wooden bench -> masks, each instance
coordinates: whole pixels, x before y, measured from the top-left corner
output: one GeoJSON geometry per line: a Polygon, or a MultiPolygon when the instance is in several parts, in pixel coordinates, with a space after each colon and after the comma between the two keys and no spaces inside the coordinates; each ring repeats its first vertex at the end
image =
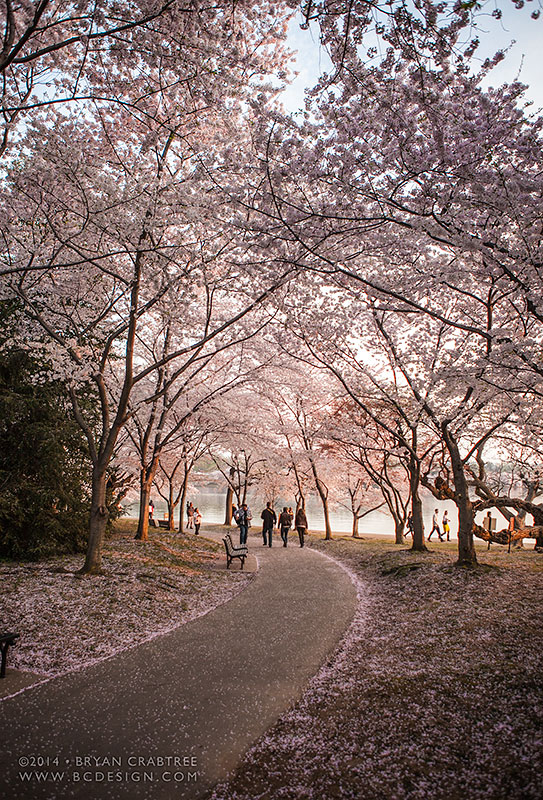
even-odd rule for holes
{"type": "Polygon", "coordinates": [[[0,636],[1,663],[0,672],[0,678],[5,678],[7,658],[7,653],[10,646],[14,645],[20,634],[16,633],[5,633],[0,636]]]}
{"type": "Polygon", "coordinates": [[[169,528],[169,521],[167,520],[158,520],[158,524],[160,528],[170,529],[169,528]]]}
{"type": "Polygon", "coordinates": [[[226,534],[223,538],[224,545],[225,545],[227,561],[227,568],[229,568],[231,563],[234,558],[239,558],[241,563],[241,569],[243,570],[244,566],[244,562],[248,554],[248,549],[247,545],[234,545],[231,538],[230,534],[226,534]]]}

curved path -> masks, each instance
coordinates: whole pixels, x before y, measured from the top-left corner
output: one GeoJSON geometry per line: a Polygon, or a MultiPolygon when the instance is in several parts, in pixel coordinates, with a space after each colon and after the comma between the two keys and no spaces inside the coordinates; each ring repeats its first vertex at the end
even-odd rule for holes
{"type": "Polygon", "coordinates": [[[89,798],[93,800],[199,798],[236,766],[245,751],[301,694],[308,681],[335,646],[355,613],[356,592],[348,576],[336,563],[309,549],[296,546],[263,548],[261,536],[249,537],[250,551],[259,558],[259,573],[250,585],[228,603],[170,633],[80,671],[61,676],[3,701],[0,705],[3,745],[0,751],[0,795],[12,798],[89,798]]]}

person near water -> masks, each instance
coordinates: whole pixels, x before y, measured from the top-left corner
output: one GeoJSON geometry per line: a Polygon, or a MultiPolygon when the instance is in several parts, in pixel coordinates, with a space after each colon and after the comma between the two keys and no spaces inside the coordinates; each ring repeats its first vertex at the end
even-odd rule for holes
{"type": "Polygon", "coordinates": [[[438,509],[435,509],[432,519],[432,528],[430,533],[428,537],[428,541],[430,541],[432,536],[434,532],[437,532],[439,540],[443,541],[441,530],[439,525],[438,518],[439,513],[438,509]]]}
{"type": "Polygon", "coordinates": [[[240,545],[247,544],[248,530],[252,516],[250,511],[246,503],[243,503],[235,513],[234,518],[239,528],[240,536],[240,545]]]}
{"type": "Polygon", "coordinates": [[[291,527],[293,519],[291,514],[289,514],[287,507],[284,507],[279,517],[278,525],[280,530],[281,537],[283,541],[283,547],[287,547],[288,541],[288,533],[291,527]]]}
{"type": "Polygon", "coordinates": [[[271,502],[267,502],[266,507],[261,514],[261,518],[263,521],[262,533],[264,546],[268,545],[270,548],[272,545],[272,540],[273,528],[277,521],[277,517],[275,511],[273,510],[271,502]]]}
{"type": "Polygon", "coordinates": [[[194,528],[195,535],[198,535],[200,530],[202,519],[201,512],[200,514],[199,510],[197,506],[196,508],[194,508],[193,516],[194,528]]]}
{"type": "Polygon", "coordinates": [[[446,534],[446,540],[450,542],[450,526],[449,521],[448,512],[449,511],[445,510],[443,515],[442,522],[443,532],[445,536],[446,534]]]}
{"type": "Polygon", "coordinates": [[[295,521],[295,526],[299,536],[300,547],[304,547],[305,537],[307,530],[308,524],[306,515],[304,509],[301,507],[299,507],[296,512],[295,521]]]}

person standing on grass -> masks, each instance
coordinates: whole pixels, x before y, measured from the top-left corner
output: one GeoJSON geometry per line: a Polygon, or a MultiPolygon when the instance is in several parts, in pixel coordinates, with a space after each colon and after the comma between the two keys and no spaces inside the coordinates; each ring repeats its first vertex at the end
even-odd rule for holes
{"type": "Polygon", "coordinates": [[[284,507],[280,515],[278,523],[281,535],[283,542],[283,547],[287,547],[288,539],[288,533],[291,527],[292,523],[292,517],[289,513],[287,507],[284,507]]]}
{"type": "Polygon", "coordinates": [[[432,528],[430,533],[428,537],[429,542],[433,533],[437,532],[439,540],[443,541],[439,524],[438,519],[439,513],[438,509],[435,509],[432,519],[432,528]]]}
{"type": "Polygon", "coordinates": [[[442,522],[443,530],[443,534],[446,535],[446,540],[450,542],[450,527],[448,515],[448,511],[446,510],[445,510],[443,515],[442,522]]]}
{"type": "Polygon", "coordinates": [[[194,520],[194,507],[192,503],[193,502],[187,502],[187,528],[193,528],[194,520]]]}
{"type": "Polygon", "coordinates": [[[198,507],[196,507],[193,514],[194,528],[195,535],[198,535],[200,530],[200,526],[202,521],[202,517],[200,512],[199,511],[198,507]]]}
{"type": "Polygon", "coordinates": [[[299,536],[300,547],[304,547],[305,536],[307,531],[308,524],[306,515],[304,509],[301,507],[299,507],[296,512],[295,522],[295,526],[299,536]]]}
{"type": "Polygon", "coordinates": [[[277,517],[275,512],[271,506],[271,502],[267,502],[266,507],[261,514],[261,518],[263,521],[263,526],[262,530],[264,546],[268,545],[270,548],[272,545],[272,540],[273,528],[277,521],[277,517]]]}

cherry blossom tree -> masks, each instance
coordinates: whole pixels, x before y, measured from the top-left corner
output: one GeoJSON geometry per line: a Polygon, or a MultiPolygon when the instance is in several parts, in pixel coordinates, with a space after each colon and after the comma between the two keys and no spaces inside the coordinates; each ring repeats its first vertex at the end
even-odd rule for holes
{"type": "Polygon", "coordinates": [[[231,524],[232,516],[232,506],[234,502],[238,507],[247,502],[250,488],[261,481],[268,470],[266,449],[260,434],[258,402],[256,397],[247,386],[241,385],[238,390],[228,394],[218,410],[220,426],[209,449],[210,455],[215,465],[225,480],[227,488],[225,514],[225,525],[231,524]]]}
{"type": "MultiPolygon", "coordinates": [[[[391,46],[380,60],[368,57],[362,38],[373,18],[369,9],[334,3],[323,29],[334,66],[309,95],[306,115],[300,122],[275,115],[271,124],[262,126],[258,140],[263,163],[262,181],[253,199],[262,229],[269,232],[318,285],[297,303],[296,313],[302,318],[311,302],[319,306],[320,318],[331,320],[325,309],[333,292],[353,292],[348,314],[335,304],[340,323],[330,322],[337,336],[353,327],[357,294],[371,321],[360,329],[359,351],[371,346],[375,336],[382,342],[395,395],[404,395],[399,407],[413,409],[404,421],[403,442],[413,461],[415,521],[421,518],[417,489],[421,476],[417,449],[410,440],[421,423],[446,444],[460,518],[460,563],[474,563],[473,514],[465,470],[474,448],[493,435],[530,393],[540,401],[540,272],[541,120],[521,108],[522,88],[519,84],[485,91],[480,86],[502,54],[488,61],[475,75],[468,63],[477,43],[462,42],[462,9],[447,29],[447,6],[430,6],[397,14],[392,6],[390,26],[380,32],[391,46]],[[496,425],[478,426],[484,411],[493,408],[496,425]],[[456,349],[466,358],[453,360],[456,349]]],[[[330,333],[322,335],[323,322],[313,321],[301,336],[317,360],[329,365],[330,333]]],[[[361,365],[356,344],[350,340],[350,353],[340,358],[361,365]]],[[[327,13],[325,7],[315,4],[315,15],[327,13]]],[[[416,524],[418,545],[423,531],[416,524]]],[[[346,378],[335,362],[338,378],[346,378]]]]}
{"type": "Polygon", "coordinates": [[[229,222],[225,198],[210,177],[212,169],[221,169],[221,154],[235,142],[240,149],[246,110],[242,103],[255,76],[278,63],[272,40],[278,24],[265,14],[241,29],[241,16],[223,15],[215,9],[186,21],[184,45],[168,55],[161,49],[152,68],[140,71],[134,52],[123,69],[100,77],[127,92],[127,80],[135,102],[130,105],[105,100],[73,113],[48,112],[28,126],[24,136],[24,157],[10,164],[0,204],[5,212],[2,225],[3,297],[16,297],[21,307],[19,338],[29,347],[40,348],[69,387],[75,417],[86,435],[93,468],[89,546],[84,572],[99,572],[102,542],[108,515],[105,499],[105,477],[121,430],[135,411],[132,402],[152,404],[164,396],[165,387],[152,377],[168,371],[170,381],[185,379],[192,366],[223,352],[231,343],[255,334],[269,317],[262,304],[293,270],[253,258],[229,222]],[[80,400],[80,389],[93,390],[100,413],[89,421],[80,400]],[[158,358],[153,349],[167,318],[173,321],[168,351],[158,358]],[[232,60],[218,62],[220,43],[230,43],[224,54],[232,60]]]}
{"type": "Polygon", "coordinates": [[[120,0],[113,5],[106,0],[93,1],[83,0],[70,6],[55,0],[32,0],[20,3],[4,0],[5,21],[0,30],[0,73],[2,77],[0,96],[3,127],[0,155],[6,152],[11,137],[17,145],[21,118],[28,119],[41,110],[61,107],[87,109],[92,114],[105,103],[116,103],[138,116],[152,114],[154,101],[164,88],[189,82],[191,98],[203,107],[220,94],[230,95],[234,83],[272,70],[280,74],[284,64],[278,49],[260,47],[273,36],[282,37],[294,3],[274,2],[257,12],[252,2],[215,0],[204,5],[187,0],[120,0]],[[219,62],[229,68],[216,69],[219,62]]]}
{"type": "Polygon", "coordinates": [[[297,502],[301,507],[305,499],[303,475],[305,470],[309,475],[322,505],[325,527],[325,539],[332,539],[332,529],[330,519],[330,491],[336,472],[333,456],[327,450],[327,422],[334,399],[333,394],[322,391],[316,391],[317,381],[313,380],[309,368],[302,377],[288,385],[284,380],[269,399],[276,408],[283,435],[286,441],[298,490],[297,502]]]}
{"type": "Polygon", "coordinates": [[[158,470],[155,476],[154,485],[160,495],[166,502],[168,510],[168,526],[170,531],[175,530],[175,509],[179,505],[179,520],[178,527],[179,533],[184,533],[184,511],[190,476],[194,467],[199,460],[207,452],[209,431],[208,430],[209,422],[200,414],[190,418],[183,427],[179,434],[166,450],[162,451],[159,461],[158,470]]]}
{"type": "MultiPolygon", "coordinates": [[[[372,497],[374,505],[366,514],[386,504],[394,523],[396,544],[404,543],[404,531],[411,503],[409,475],[409,456],[404,449],[398,446],[398,437],[391,434],[367,414],[362,413],[360,407],[351,402],[343,404],[334,416],[334,423],[330,434],[339,449],[341,456],[352,468],[354,464],[358,469],[358,476],[353,488],[349,491],[354,519],[356,524],[354,501],[356,497],[355,489],[363,489],[366,496],[372,497]],[[376,502],[376,496],[380,496],[380,502],[376,502]]],[[[389,405],[385,411],[385,403],[374,404],[375,415],[377,419],[389,420],[389,425],[397,414],[395,408],[389,405]]],[[[362,508],[363,495],[359,501],[358,515],[362,508]]]]}
{"type": "MultiPolygon", "coordinates": [[[[202,412],[210,413],[210,405],[220,415],[220,399],[250,378],[255,367],[249,352],[248,338],[252,336],[252,331],[239,330],[232,338],[223,339],[221,345],[223,353],[215,349],[210,352],[204,349],[191,352],[189,359],[183,363],[176,362],[175,369],[170,369],[168,355],[172,340],[172,324],[169,318],[154,345],[151,358],[165,363],[164,367],[149,372],[150,386],[140,385],[132,395],[130,419],[128,429],[140,461],[140,507],[138,529],[136,538],[146,540],[148,533],[148,508],[151,489],[163,454],[172,448],[177,450],[180,442],[185,453],[184,462],[185,479],[183,483],[186,491],[186,480],[195,456],[189,459],[186,450],[186,431],[191,428],[192,418],[203,420],[202,412]],[[137,401],[141,392],[144,402],[137,401]]],[[[209,432],[220,427],[216,422],[214,426],[208,421],[209,432]]]]}
{"type": "Polygon", "coordinates": [[[355,473],[353,476],[352,469],[347,471],[347,489],[349,497],[349,509],[353,517],[352,534],[353,538],[362,538],[359,534],[359,524],[361,519],[379,509],[385,504],[383,500],[375,505],[368,507],[368,495],[372,495],[372,490],[375,490],[375,486],[372,480],[367,477],[361,477],[355,473]]]}

